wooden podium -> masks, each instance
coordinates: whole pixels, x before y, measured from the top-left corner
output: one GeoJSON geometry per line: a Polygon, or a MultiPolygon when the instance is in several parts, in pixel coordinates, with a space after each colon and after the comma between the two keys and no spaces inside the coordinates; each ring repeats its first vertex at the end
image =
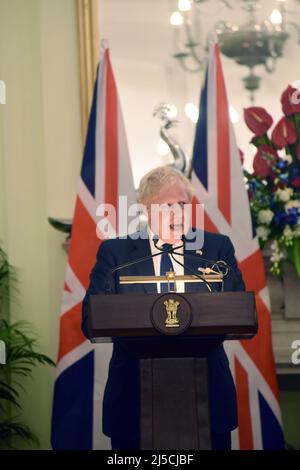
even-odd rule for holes
{"type": "MultiPolygon", "coordinates": [[[[164,450],[211,449],[207,373],[207,356],[226,339],[249,339],[257,333],[257,322],[254,292],[183,293],[169,292],[161,294],[128,294],[94,295],[90,297],[90,309],[88,321],[89,336],[92,342],[103,342],[112,341],[114,337],[122,337],[127,349],[139,358],[140,372],[140,449],[164,450]]],[[[194,276],[184,276],[189,279],[194,276]]]]}

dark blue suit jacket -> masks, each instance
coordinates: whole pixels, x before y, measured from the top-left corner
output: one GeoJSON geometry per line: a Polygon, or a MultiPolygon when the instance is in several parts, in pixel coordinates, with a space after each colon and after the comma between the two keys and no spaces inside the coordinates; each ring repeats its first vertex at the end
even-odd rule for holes
{"type": "MultiPolygon", "coordinates": [[[[103,403],[103,431],[107,436],[134,439],[139,437],[139,359],[126,349],[126,339],[114,338],[113,351],[109,366],[108,380],[105,389],[103,403]]],[[[227,357],[221,342],[219,346],[208,356],[208,376],[211,424],[213,431],[221,433],[234,429],[237,425],[237,411],[236,392],[227,357]]],[[[129,237],[106,240],[101,243],[97,256],[97,261],[90,275],[90,284],[83,302],[82,317],[82,330],[87,337],[87,323],[89,295],[105,293],[105,285],[109,271],[116,266],[141,257],[151,255],[149,240],[139,238],[135,240],[129,237]]],[[[234,248],[228,236],[208,232],[204,232],[204,244],[202,248],[204,258],[214,260],[224,260],[234,270],[227,275],[224,282],[224,291],[244,290],[245,286],[234,256],[234,248]]],[[[120,285],[118,281],[119,275],[154,275],[153,260],[146,261],[118,271],[112,278],[112,293],[156,293],[156,284],[120,285]]],[[[191,250],[184,250],[185,254],[194,255],[194,260],[185,258],[183,263],[197,272],[200,265],[200,256],[191,250]]],[[[199,291],[208,292],[203,282],[186,284],[186,292],[199,291]]],[[[218,284],[214,284],[216,290],[221,288],[218,284]]],[[[184,274],[191,274],[186,269],[184,274]]]]}

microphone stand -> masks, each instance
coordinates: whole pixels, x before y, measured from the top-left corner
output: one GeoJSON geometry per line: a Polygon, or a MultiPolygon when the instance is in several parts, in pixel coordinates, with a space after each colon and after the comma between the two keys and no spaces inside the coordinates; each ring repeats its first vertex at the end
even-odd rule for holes
{"type": "MultiPolygon", "coordinates": [[[[163,252],[170,253],[174,250],[172,247],[171,249],[165,250],[160,250],[160,252],[139,258],[117,266],[114,268],[108,271],[108,276],[105,283],[105,294],[111,294],[111,279],[114,273],[118,271],[119,270],[135,265],[153,258],[157,256],[161,256],[163,252]]],[[[181,248],[185,245],[184,244],[183,244],[177,248],[181,248]]],[[[155,240],[154,243],[155,245],[155,240]]]]}
{"type": "Polygon", "coordinates": [[[153,237],[154,244],[155,248],[162,252],[157,254],[168,253],[170,253],[172,259],[177,263],[197,277],[202,280],[205,284],[209,292],[216,292],[216,290],[212,288],[212,286],[207,282],[205,278],[195,271],[187,266],[181,263],[177,260],[174,258],[173,254],[177,254],[183,256],[185,256],[180,253],[176,253],[175,249],[176,250],[180,249],[180,248],[184,247],[184,243],[178,247],[165,250],[157,246],[158,241],[158,237],[153,237]]]}

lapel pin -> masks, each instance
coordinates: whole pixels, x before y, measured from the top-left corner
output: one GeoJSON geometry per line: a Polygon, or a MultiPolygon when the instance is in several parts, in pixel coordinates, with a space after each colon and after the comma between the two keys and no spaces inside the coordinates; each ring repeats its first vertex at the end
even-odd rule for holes
{"type": "Polygon", "coordinates": [[[201,250],[196,250],[196,254],[202,255],[203,253],[203,251],[201,250]]]}
{"type": "Polygon", "coordinates": [[[198,267],[198,271],[200,271],[204,274],[208,274],[216,272],[214,271],[209,267],[204,267],[206,268],[200,267],[198,267]]]}

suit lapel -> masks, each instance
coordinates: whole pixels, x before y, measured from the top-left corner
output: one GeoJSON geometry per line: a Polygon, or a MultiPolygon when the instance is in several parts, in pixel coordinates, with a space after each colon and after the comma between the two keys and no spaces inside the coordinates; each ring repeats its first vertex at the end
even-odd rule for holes
{"type": "MultiPolygon", "coordinates": [[[[143,229],[138,239],[134,240],[132,238],[132,249],[130,255],[130,259],[134,261],[139,258],[151,256],[151,250],[148,236],[147,229],[143,229]]],[[[184,274],[187,275],[193,274],[187,269],[187,267],[191,269],[195,272],[201,274],[201,272],[197,269],[200,267],[206,267],[205,262],[201,261],[201,254],[197,254],[197,250],[186,250],[186,242],[184,245],[184,274]],[[186,255],[192,256],[191,259],[186,257],[186,255]]],[[[153,261],[151,258],[145,261],[132,266],[132,275],[144,276],[142,275],[150,276],[155,276],[153,261]]],[[[198,283],[186,283],[185,288],[185,292],[209,292],[204,282],[200,282],[198,283]]],[[[146,293],[157,293],[156,283],[151,284],[142,284],[143,288],[146,293]]],[[[205,257],[205,239],[204,244],[201,249],[204,257],[205,257]]]]}
{"type": "MultiPolygon", "coordinates": [[[[132,240],[132,250],[130,254],[131,259],[134,260],[144,257],[151,256],[151,250],[149,240],[147,233],[144,229],[141,233],[141,236],[135,240],[132,240]],[[144,237],[146,233],[147,238],[144,237]]],[[[153,262],[152,258],[132,266],[132,275],[144,276],[153,276],[155,275],[153,262]]],[[[157,293],[156,283],[152,284],[143,284],[144,291],[148,293],[157,293]]]]}
{"type": "MultiPolygon", "coordinates": [[[[198,267],[206,267],[205,262],[201,261],[201,254],[196,252],[199,250],[186,250],[186,242],[184,245],[184,262],[185,266],[184,273],[185,275],[189,275],[193,274],[187,269],[187,267],[191,269],[196,273],[201,275],[201,271],[199,271],[198,267]],[[191,258],[187,258],[186,255],[193,257],[191,258]]],[[[208,290],[204,282],[200,282],[198,283],[186,283],[185,288],[185,292],[207,292],[208,290]]],[[[205,239],[203,246],[201,250],[205,258],[205,239]]]]}

